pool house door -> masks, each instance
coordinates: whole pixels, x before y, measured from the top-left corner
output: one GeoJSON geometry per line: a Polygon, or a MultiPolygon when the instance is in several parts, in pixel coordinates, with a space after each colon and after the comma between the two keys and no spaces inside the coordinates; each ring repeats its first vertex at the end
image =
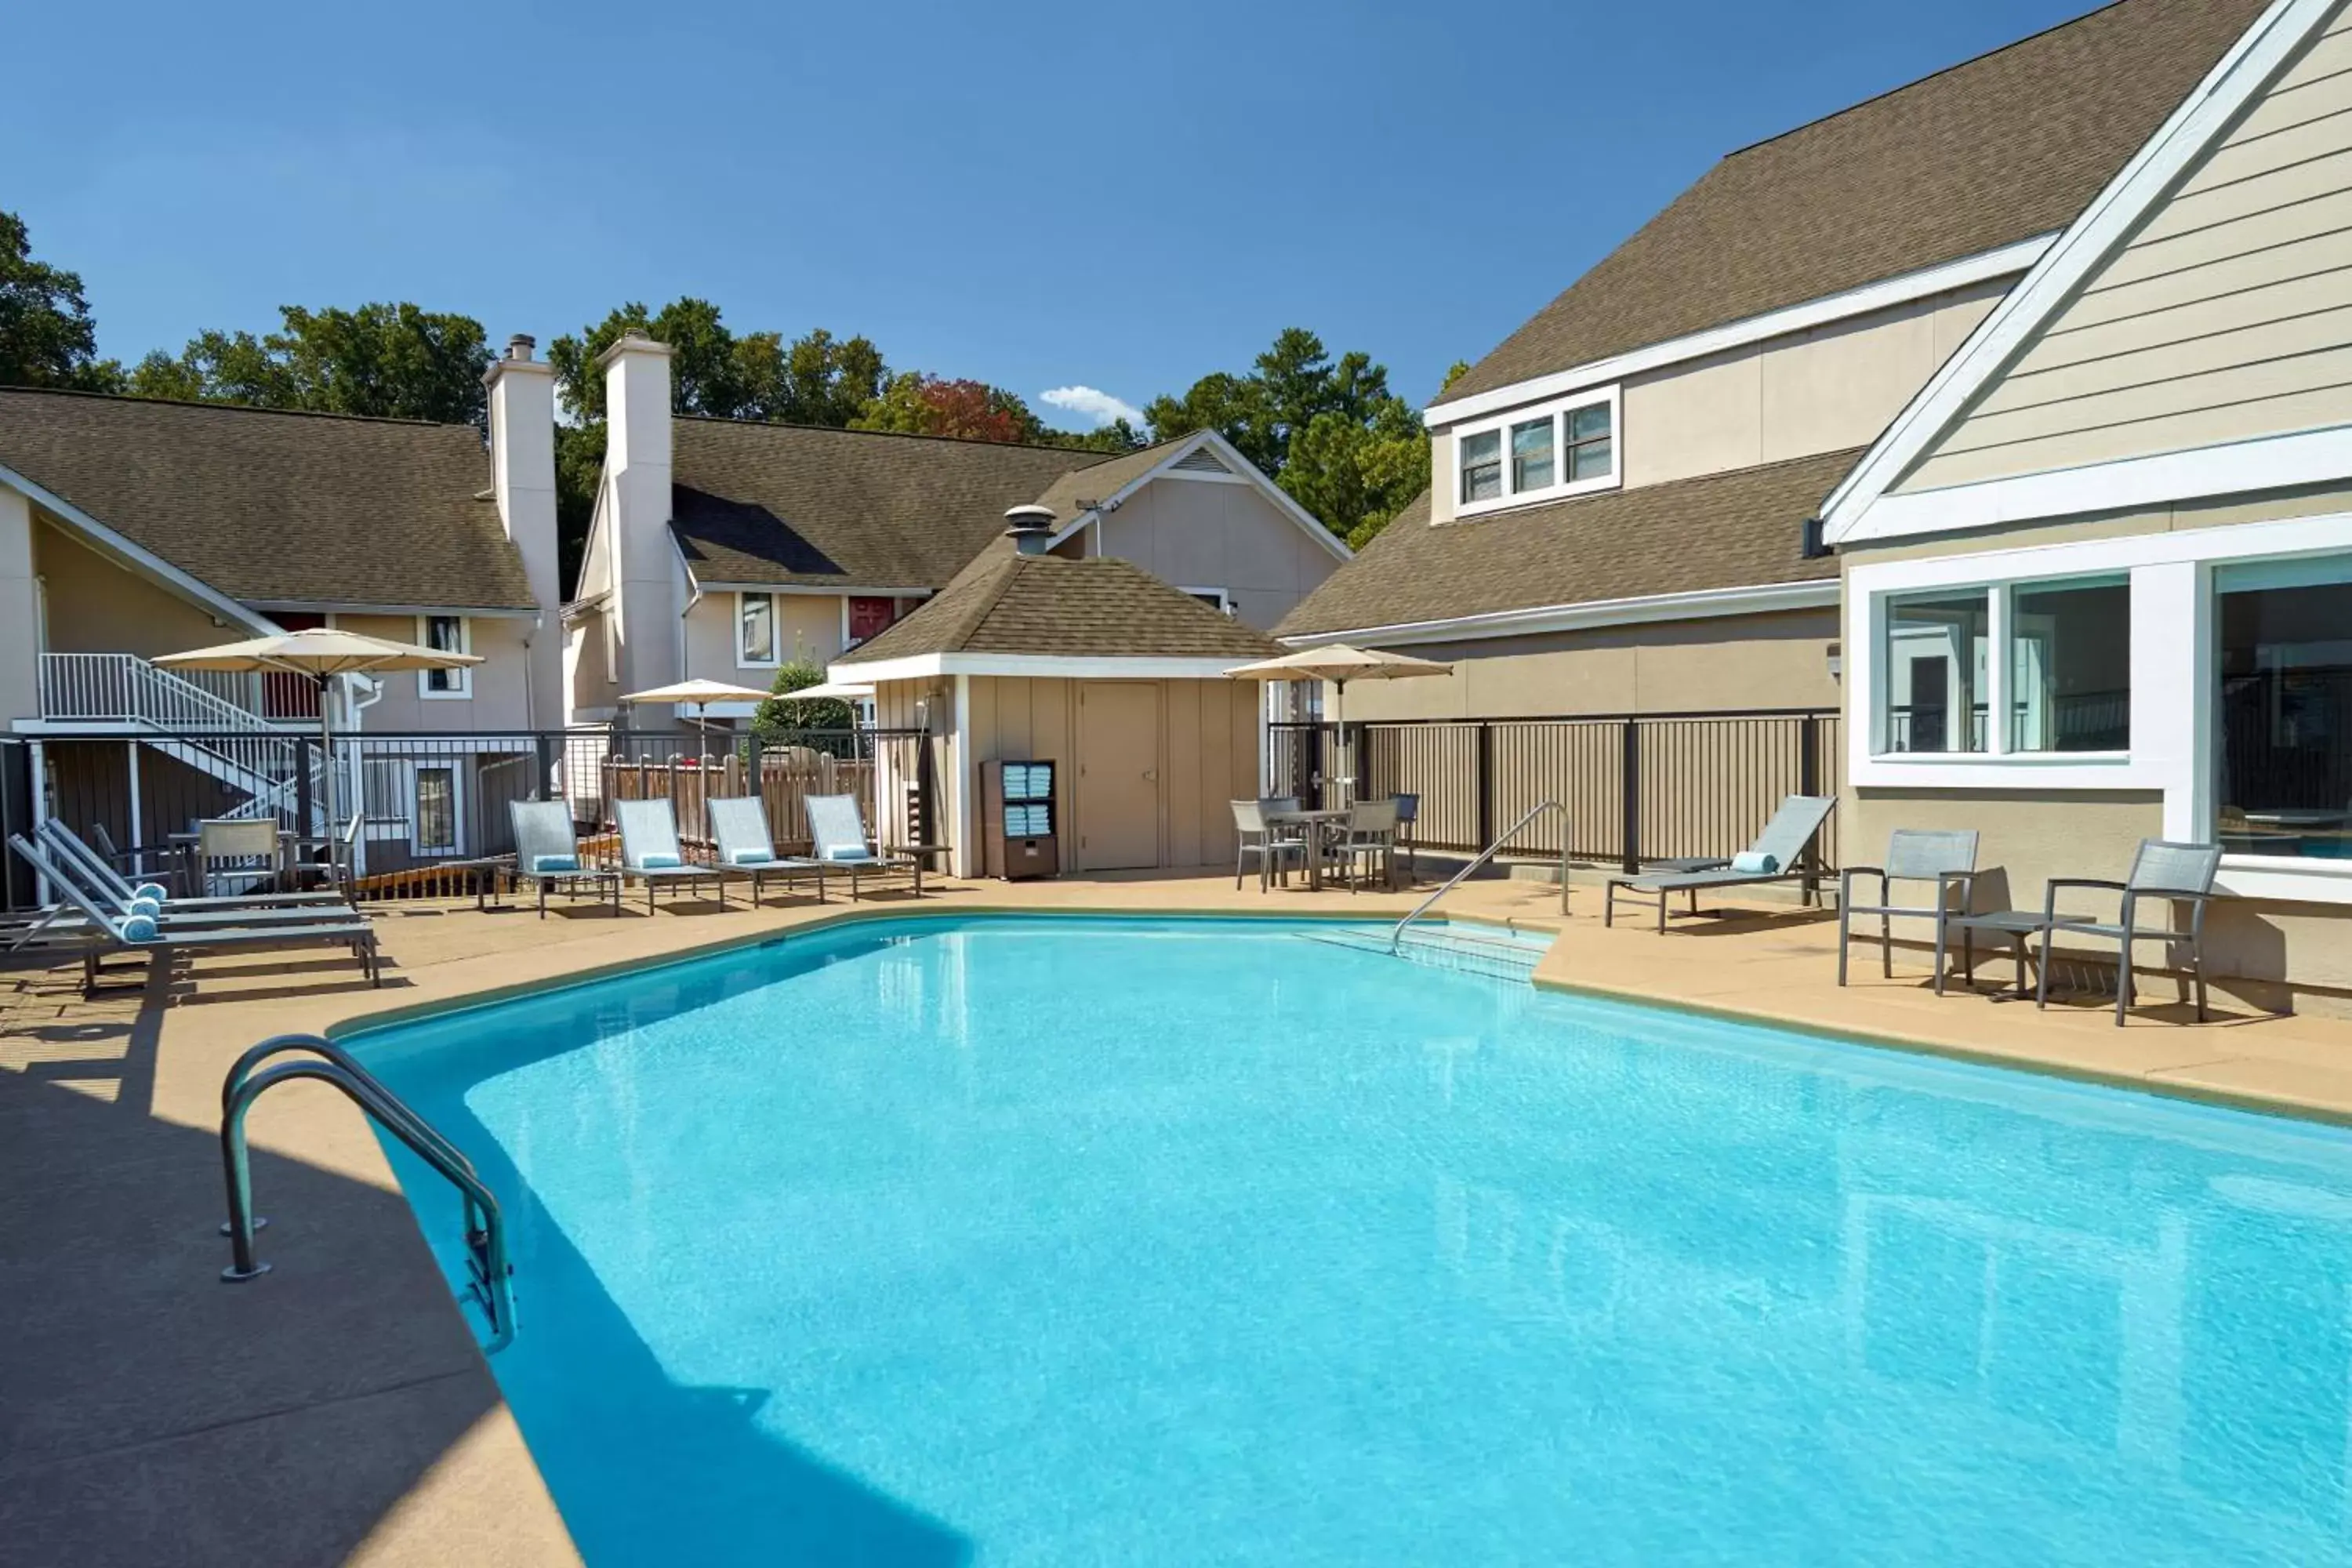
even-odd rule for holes
{"type": "Polygon", "coordinates": [[[1160,862],[1160,688],[1150,682],[1085,681],[1078,688],[1078,776],[1075,781],[1076,795],[1077,868],[1090,870],[1156,868],[1160,862]]]}

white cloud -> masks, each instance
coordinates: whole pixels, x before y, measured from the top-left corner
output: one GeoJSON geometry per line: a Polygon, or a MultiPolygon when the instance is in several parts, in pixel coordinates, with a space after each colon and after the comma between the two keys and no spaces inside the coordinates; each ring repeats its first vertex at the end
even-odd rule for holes
{"type": "Polygon", "coordinates": [[[1142,411],[1115,395],[1087,385],[1076,384],[1046,390],[1041,394],[1042,402],[1088,419],[1096,426],[1105,426],[1120,417],[1139,427],[1144,423],[1142,411]]]}

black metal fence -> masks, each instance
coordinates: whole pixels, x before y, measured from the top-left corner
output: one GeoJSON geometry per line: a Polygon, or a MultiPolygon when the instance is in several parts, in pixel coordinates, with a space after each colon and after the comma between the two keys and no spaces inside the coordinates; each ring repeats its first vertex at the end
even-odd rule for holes
{"type": "MultiPolygon", "coordinates": [[[[803,802],[810,794],[856,795],[870,832],[889,843],[946,843],[936,761],[921,731],[863,728],[752,737],[592,729],[541,731],[336,734],[331,768],[313,732],[133,731],[17,738],[0,752],[0,804],[10,831],[26,832],[37,816],[55,816],[79,833],[117,846],[128,868],[161,872],[177,860],[201,821],[226,817],[273,819],[315,858],[328,836],[358,821],[352,860],[363,891],[390,895],[401,889],[401,874],[509,854],[513,847],[509,802],[562,797],[584,837],[610,831],[614,800],[657,797],[672,802],[682,837],[694,845],[704,832],[706,798],[755,795],[763,800],[777,848],[789,854],[809,843],[803,802]]],[[[12,908],[30,899],[30,885],[20,877],[0,879],[12,908]]]]}
{"type": "MultiPolygon", "coordinates": [[[[1322,803],[1327,784],[1355,770],[1354,795],[1364,799],[1408,793],[1419,797],[1415,842],[1436,847],[1481,848],[1541,802],[1558,801],[1566,816],[1547,814],[1523,830],[1512,846],[1527,853],[1617,863],[1631,870],[1644,861],[1729,855],[1746,847],[1785,795],[1832,793],[1839,775],[1840,715],[1832,709],[1514,719],[1350,721],[1343,751],[1334,725],[1280,721],[1268,726],[1266,792],[1322,803]]],[[[1825,870],[1839,864],[1834,817],[1819,840],[1818,856],[1825,870]]]]}

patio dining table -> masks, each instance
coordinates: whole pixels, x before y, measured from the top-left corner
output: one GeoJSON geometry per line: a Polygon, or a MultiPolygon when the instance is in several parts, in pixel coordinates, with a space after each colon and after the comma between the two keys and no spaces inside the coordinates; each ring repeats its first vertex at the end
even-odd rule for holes
{"type": "Polygon", "coordinates": [[[1308,847],[1307,863],[1309,891],[1321,891],[1326,843],[1330,829],[1345,825],[1349,816],[1349,810],[1343,807],[1282,811],[1270,810],[1264,813],[1264,819],[1270,827],[1295,826],[1304,828],[1308,847]]]}

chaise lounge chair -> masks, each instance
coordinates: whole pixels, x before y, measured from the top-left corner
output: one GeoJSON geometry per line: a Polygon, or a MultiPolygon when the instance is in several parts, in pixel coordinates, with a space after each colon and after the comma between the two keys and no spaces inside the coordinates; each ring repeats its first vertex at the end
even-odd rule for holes
{"type": "Polygon", "coordinates": [[[276,892],[245,892],[205,897],[184,897],[173,894],[161,882],[144,881],[135,885],[121,873],[105,855],[75,834],[61,818],[48,817],[36,827],[36,840],[57,858],[80,866],[86,873],[85,882],[126,905],[142,894],[159,901],[167,912],[215,909],[320,907],[352,910],[351,902],[339,889],[276,892]]]}
{"type": "Polygon", "coordinates": [[[325,943],[350,948],[373,985],[382,984],[375,929],[362,919],[340,919],[331,911],[317,921],[289,920],[262,924],[215,924],[223,917],[167,920],[142,912],[125,916],[109,915],[68,869],[20,835],[11,835],[7,845],[84,917],[58,933],[76,938],[83,952],[85,994],[96,990],[99,959],[114,952],[145,952],[166,965],[176,952],[284,949],[325,943]]]}
{"type": "Polygon", "coordinates": [[[1835,796],[1791,795],[1786,798],[1749,848],[1717,868],[1672,870],[1610,878],[1604,887],[1604,926],[1613,924],[1613,901],[1621,887],[1657,895],[1657,930],[1662,935],[1666,929],[1667,907],[1672,892],[1684,890],[1690,895],[1690,913],[1697,914],[1697,893],[1703,889],[1778,883],[1816,874],[1796,866],[1836,805],[1835,796]]]}
{"type": "Polygon", "coordinates": [[[614,813],[622,845],[621,878],[639,879],[646,884],[648,913],[654,912],[656,888],[664,884],[693,887],[707,878],[716,885],[720,908],[726,907],[725,877],[718,867],[688,862],[680,843],[671,803],[666,798],[615,801],[614,813]]]}
{"type": "Polygon", "coordinates": [[[2126,879],[2053,879],[2046,883],[2042,961],[2037,986],[2037,1007],[2046,1007],[2052,944],[2058,935],[2085,936],[2116,941],[2120,947],[2115,1024],[2122,1027],[2134,997],[2133,956],[2137,942],[2151,940],[2187,943],[2198,1022],[2207,1021],[2207,986],[2202,950],[2202,930],[2207,906],[2217,895],[2212,888],[2223,851],[2219,846],[2150,839],[2139,843],[2126,879]],[[2114,923],[2059,917],[2055,912],[2061,889],[2099,889],[2121,894],[2119,919],[2114,923]],[[2192,906],[2188,930],[2174,930],[2168,922],[2152,929],[2140,925],[2139,904],[2142,900],[2168,904],[2186,902],[2192,906]]]}
{"type": "Polygon", "coordinates": [[[811,830],[814,858],[829,868],[850,870],[853,902],[859,899],[861,876],[867,871],[909,870],[912,874],[913,893],[921,896],[922,867],[918,858],[886,850],[868,837],[855,797],[847,795],[810,795],[804,798],[805,812],[811,830]]]}
{"type": "Polygon", "coordinates": [[[80,903],[60,900],[31,921],[9,921],[6,952],[23,949],[50,937],[77,939],[87,934],[89,919],[80,911],[82,902],[96,908],[107,923],[143,915],[165,929],[190,930],[208,926],[256,926],[359,919],[358,911],[334,894],[259,894],[205,899],[175,898],[160,883],[130,884],[55,818],[44,820],[28,844],[44,853],[41,875],[71,887],[82,896],[80,903]]]}
{"type": "Polygon", "coordinates": [[[1978,831],[1896,829],[1892,833],[1885,865],[1843,867],[1840,878],[1838,985],[1847,984],[1851,918],[1855,915],[1877,915],[1881,928],[1882,967],[1885,977],[1892,979],[1892,919],[1900,917],[1933,920],[1936,925],[1935,984],[1940,994],[1944,981],[1948,926],[1950,917],[1970,913],[1979,838],[1978,831]],[[1901,904],[1892,901],[1895,882],[1934,883],[1934,905],[1901,904]],[[1854,882],[1867,877],[1876,877],[1878,903],[1864,905],[1853,902],[1854,882]],[[1956,907],[1952,896],[1956,887],[1959,895],[1956,907]]]}
{"type": "Polygon", "coordinates": [[[594,884],[600,893],[609,887],[614,912],[618,914],[621,882],[618,873],[610,868],[585,866],[578,847],[571,806],[565,800],[510,801],[509,811],[515,838],[518,878],[537,884],[539,917],[544,920],[549,889],[558,887],[575,895],[582,883],[594,884]]]}
{"type": "Polygon", "coordinates": [[[764,802],[758,796],[712,798],[705,804],[708,821],[716,847],[716,863],[723,874],[750,877],[755,908],[759,906],[765,878],[774,876],[789,886],[793,876],[814,874],[819,902],[824,901],[824,863],[814,858],[780,856],[775,850],[767,822],[764,802]]]}

